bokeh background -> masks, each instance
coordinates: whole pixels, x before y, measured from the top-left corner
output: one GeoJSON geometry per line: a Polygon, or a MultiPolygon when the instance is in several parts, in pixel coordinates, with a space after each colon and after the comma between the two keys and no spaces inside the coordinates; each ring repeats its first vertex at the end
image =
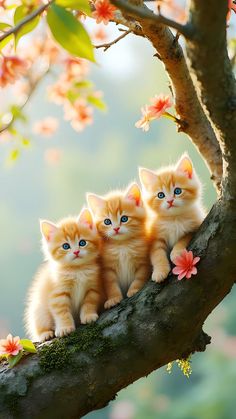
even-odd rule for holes
{"type": "MultiPolygon", "coordinates": [[[[1,222],[0,281],[0,338],[5,337],[8,332],[24,337],[23,314],[27,289],[42,258],[40,247],[39,217],[54,221],[69,214],[77,214],[85,203],[85,191],[102,194],[113,188],[125,187],[131,180],[137,179],[137,167],[142,166],[154,169],[175,161],[183,152],[187,150],[204,185],[203,198],[206,208],[210,209],[216,197],[206,166],[189,139],[183,134],[178,134],[173,122],[164,118],[153,122],[149,133],[144,133],[133,126],[140,117],[140,109],[151,97],[162,92],[169,94],[168,80],[161,63],[153,57],[154,51],[147,41],[131,35],[105,52],[97,52],[98,65],[92,65],[90,77],[103,93],[109,110],[103,114],[96,110],[94,123],[81,133],[76,133],[64,119],[61,109],[46,101],[46,86],[52,82],[51,75],[42,83],[26,109],[30,121],[23,129],[26,136],[32,139],[31,145],[10,168],[5,162],[9,151],[9,143],[1,143],[0,164],[0,218],[1,222]],[[59,117],[60,124],[59,129],[53,137],[48,139],[32,134],[32,127],[35,121],[48,116],[59,117]]],[[[193,373],[188,380],[176,366],[170,375],[163,368],[142,379],[120,392],[115,400],[107,408],[87,415],[86,419],[152,419],[156,418],[181,419],[234,419],[236,404],[235,396],[236,378],[236,294],[235,289],[211,315],[205,325],[205,331],[212,335],[212,343],[205,353],[194,355],[192,359],[193,373]]]]}

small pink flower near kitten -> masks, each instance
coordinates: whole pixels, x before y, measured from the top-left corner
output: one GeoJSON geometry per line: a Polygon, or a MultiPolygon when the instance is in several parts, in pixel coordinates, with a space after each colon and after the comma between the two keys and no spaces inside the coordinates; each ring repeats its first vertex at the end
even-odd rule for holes
{"type": "Polygon", "coordinates": [[[176,275],[178,275],[178,280],[182,280],[185,276],[188,279],[190,279],[192,275],[196,275],[197,273],[197,269],[195,265],[200,261],[200,257],[194,257],[192,251],[187,251],[185,248],[182,253],[178,256],[173,261],[176,266],[172,269],[172,273],[176,275]]]}
{"type": "Polygon", "coordinates": [[[169,95],[160,94],[150,99],[152,105],[145,105],[145,107],[142,107],[141,110],[142,114],[142,118],[134,124],[138,128],[142,128],[144,132],[145,131],[148,131],[150,127],[150,122],[163,116],[166,117],[173,119],[176,123],[180,121],[173,115],[168,112],[167,111],[168,108],[172,107],[173,104],[171,99],[169,95]]]}
{"type": "Polygon", "coordinates": [[[37,351],[34,345],[30,340],[26,339],[22,339],[21,340],[19,336],[14,337],[10,334],[9,333],[6,339],[0,339],[0,360],[5,358],[9,364],[10,368],[14,367],[21,359],[25,352],[26,353],[36,353],[37,351]]]}

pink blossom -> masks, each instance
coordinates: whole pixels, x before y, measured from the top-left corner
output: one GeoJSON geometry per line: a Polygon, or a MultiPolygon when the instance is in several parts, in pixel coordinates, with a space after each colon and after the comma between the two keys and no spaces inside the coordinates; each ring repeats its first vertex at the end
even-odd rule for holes
{"type": "Polygon", "coordinates": [[[156,97],[150,99],[152,103],[152,105],[148,107],[148,111],[152,114],[153,117],[158,118],[159,118],[165,113],[166,109],[170,108],[172,106],[172,102],[169,96],[166,96],[162,94],[158,95],[154,96],[156,97]]]}
{"type": "Polygon", "coordinates": [[[100,25],[94,32],[93,35],[93,39],[95,42],[99,42],[103,43],[103,42],[107,41],[107,33],[104,28],[100,25]]]}
{"type": "Polygon", "coordinates": [[[92,14],[92,16],[96,19],[96,23],[101,23],[102,21],[105,25],[109,23],[109,21],[113,19],[114,17],[114,13],[116,9],[108,0],[98,0],[94,2],[95,10],[92,14]]]}
{"type": "Polygon", "coordinates": [[[77,131],[82,131],[85,127],[86,125],[90,125],[93,121],[93,120],[92,116],[93,112],[92,108],[86,104],[86,102],[80,99],[77,99],[72,105],[70,102],[66,102],[64,107],[65,115],[66,116],[64,116],[66,120],[70,120],[71,122],[72,127],[77,131]]]}
{"type": "Polygon", "coordinates": [[[0,87],[4,87],[9,84],[14,84],[15,81],[20,77],[26,73],[28,66],[28,65],[27,61],[20,58],[16,56],[8,56],[6,57],[2,57],[0,63],[0,87]]]}
{"type": "Polygon", "coordinates": [[[142,116],[142,118],[134,124],[138,128],[142,128],[144,132],[145,131],[148,131],[150,127],[150,121],[154,119],[153,115],[150,111],[148,106],[146,104],[146,106],[141,108],[142,116]]]}
{"type": "Polygon", "coordinates": [[[184,249],[180,256],[177,256],[174,261],[174,263],[176,266],[172,269],[172,273],[176,275],[178,275],[178,280],[180,280],[185,277],[188,279],[190,279],[192,275],[196,275],[197,273],[197,269],[195,265],[199,262],[200,258],[201,257],[194,257],[192,251],[188,251],[184,249]]]}
{"type": "Polygon", "coordinates": [[[6,339],[1,339],[0,342],[0,355],[9,355],[16,356],[23,348],[21,344],[20,343],[20,339],[18,336],[14,337],[10,334],[9,334],[6,339]]]}
{"type": "Polygon", "coordinates": [[[226,19],[228,23],[228,19],[229,20],[231,16],[231,11],[233,10],[236,14],[236,5],[234,0],[228,0],[228,11],[226,19]]]}
{"type": "Polygon", "coordinates": [[[44,159],[47,164],[51,166],[55,166],[59,164],[62,157],[63,151],[57,148],[50,148],[46,150],[44,154],[44,159]]]}
{"type": "Polygon", "coordinates": [[[57,119],[52,117],[47,117],[40,121],[38,121],[34,124],[33,128],[33,132],[37,134],[40,134],[46,137],[49,137],[53,135],[58,128],[59,123],[57,119]]]}

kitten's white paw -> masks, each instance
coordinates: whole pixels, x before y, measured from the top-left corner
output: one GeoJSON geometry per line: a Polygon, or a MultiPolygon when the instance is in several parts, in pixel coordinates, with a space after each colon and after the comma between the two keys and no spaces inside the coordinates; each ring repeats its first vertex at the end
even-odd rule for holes
{"type": "Polygon", "coordinates": [[[80,319],[82,324],[87,324],[93,322],[95,322],[98,318],[99,317],[97,313],[91,313],[87,314],[81,314],[80,319]]]}
{"type": "Polygon", "coordinates": [[[75,330],[75,325],[70,325],[72,326],[58,327],[56,328],[55,335],[57,337],[61,337],[65,336],[69,334],[75,330]]]}
{"type": "Polygon", "coordinates": [[[44,342],[53,338],[54,336],[54,332],[50,330],[48,331],[46,331],[40,334],[38,338],[39,343],[40,342],[44,342]]]}
{"type": "Polygon", "coordinates": [[[118,304],[119,304],[122,299],[122,298],[120,295],[119,297],[115,297],[107,300],[104,305],[104,308],[107,309],[108,309],[118,304]]]}
{"type": "Polygon", "coordinates": [[[152,276],[152,280],[155,282],[160,283],[164,281],[168,275],[170,271],[170,267],[169,266],[164,268],[163,267],[158,269],[159,270],[154,270],[152,276]]]}
{"type": "Polygon", "coordinates": [[[172,262],[172,263],[176,263],[175,262],[176,257],[180,256],[183,252],[184,248],[180,249],[173,249],[170,254],[170,258],[172,262]]]}
{"type": "Polygon", "coordinates": [[[127,293],[127,297],[131,297],[136,294],[139,290],[138,288],[132,288],[134,289],[129,289],[127,293]]]}

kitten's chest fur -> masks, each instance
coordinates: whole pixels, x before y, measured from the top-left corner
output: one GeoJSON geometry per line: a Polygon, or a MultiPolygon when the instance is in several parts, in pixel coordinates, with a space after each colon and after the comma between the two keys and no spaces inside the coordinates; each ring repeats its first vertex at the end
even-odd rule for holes
{"type": "Polygon", "coordinates": [[[159,235],[164,238],[165,238],[167,244],[170,249],[172,249],[175,244],[177,243],[180,238],[189,233],[194,231],[196,228],[196,220],[189,218],[182,219],[178,218],[162,221],[159,222],[159,235]]]}
{"type": "Polygon", "coordinates": [[[135,273],[138,267],[143,261],[147,256],[146,251],[145,244],[138,240],[137,241],[133,241],[127,244],[127,243],[117,245],[115,244],[109,247],[110,263],[109,263],[112,269],[115,269],[122,292],[126,294],[128,290],[130,285],[135,278],[135,273]]]}

